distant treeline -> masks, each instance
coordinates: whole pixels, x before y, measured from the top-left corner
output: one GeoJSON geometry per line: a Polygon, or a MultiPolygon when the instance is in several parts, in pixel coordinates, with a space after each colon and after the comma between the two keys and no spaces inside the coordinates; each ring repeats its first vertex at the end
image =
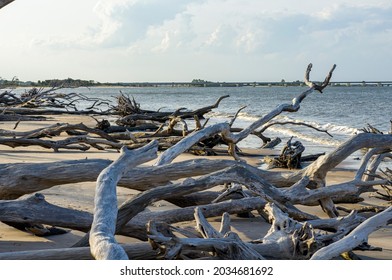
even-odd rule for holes
{"type": "MultiPolygon", "coordinates": [[[[0,88],[15,87],[41,87],[66,88],[87,87],[110,86],[135,87],[157,87],[161,86],[182,87],[243,87],[248,86],[252,87],[261,86],[305,86],[304,82],[298,80],[289,82],[282,79],[278,82],[215,82],[199,79],[194,79],[190,82],[115,82],[117,83],[107,82],[103,83],[92,80],[72,79],[73,78],[61,79],[38,80],[37,82],[28,81],[24,82],[15,77],[11,80],[5,80],[0,77],[0,88]]],[[[332,86],[391,86],[392,82],[386,81],[377,82],[377,81],[368,82],[362,81],[360,82],[334,82],[329,85],[332,86]]]]}
{"type": "Polygon", "coordinates": [[[21,81],[16,77],[15,76],[12,80],[8,80],[0,78],[0,87],[4,88],[9,87],[25,86],[28,87],[82,87],[86,87],[97,86],[101,84],[91,80],[85,80],[68,78],[66,79],[58,79],[40,80],[36,81],[38,82],[28,81],[21,81]]]}
{"type": "Polygon", "coordinates": [[[164,86],[211,87],[230,87],[253,86],[265,86],[269,85],[278,86],[300,86],[304,83],[299,81],[287,82],[283,79],[279,82],[274,82],[270,83],[264,82],[215,82],[198,79],[194,79],[190,82],[118,82],[114,83],[108,82],[103,83],[92,80],[72,79],[73,78],[61,79],[38,80],[37,82],[29,81],[20,81],[16,76],[12,80],[8,80],[0,78],[0,88],[13,87],[19,87],[23,86],[28,87],[62,87],[66,88],[79,87],[113,86],[145,87],[164,86]]]}

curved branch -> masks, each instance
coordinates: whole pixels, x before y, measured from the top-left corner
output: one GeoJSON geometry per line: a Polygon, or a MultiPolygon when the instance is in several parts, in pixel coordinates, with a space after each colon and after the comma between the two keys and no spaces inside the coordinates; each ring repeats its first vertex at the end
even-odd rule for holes
{"type": "Polygon", "coordinates": [[[173,160],[179,155],[187,150],[192,146],[202,140],[224,131],[228,131],[231,129],[227,123],[219,123],[208,127],[201,130],[195,131],[191,133],[180,141],[174,146],[168,149],[163,153],[160,156],[155,164],[157,166],[169,163],[173,160]]]}
{"type": "Polygon", "coordinates": [[[388,224],[392,218],[392,206],[382,212],[370,218],[364,222],[351,232],[350,234],[338,241],[317,251],[312,257],[311,260],[327,260],[337,256],[344,252],[350,251],[356,247],[367,241],[369,234],[384,226],[388,224]]]}
{"type": "Polygon", "coordinates": [[[326,77],[324,81],[321,85],[318,85],[313,82],[311,82],[309,78],[312,67],[313,66],[312,63],[310,63],[307,68],[306,73],[305,71],[305,76],[304,80],[305,84],[311,88],[313,88],[321,93],[324,88],[328,86],[329,83],[332,76],[332,74],[336,67],[336,64],[333,65],[333,66],[326,77]]]}
{"type": "Polygon", "coordinates": [[[109,166],[102,171],[97,180],[95,199],[94,217],[90,233],[90,243],[92,255],[97,259],[129,259],[122,247],[116,243],[114,236],[116,227],[117,215],[117,202],[116,187],[118,182],[128,169],[155,158],[158,150],[158,143],[154,141],[149,144],[137,150],[130,151],[123,147],[121,151],[121,156],[109,166]]]}
{"type": "Polygon", "coordinates": [[[311,177],[324,178],[329,170],[333,169],[350,155],[356,151],[363,148],[373,148],[388,149],[392,149],[392,135],[383,135],[375,134],[363,133],[354,136],[350,139],[338,147],[332,152],[326,155],[319,158],[314,162],[301,172],[311,177]]]}
{"type": "Polygon", "coordinates": [[[239,108],[232,119],[231,120],[229,124],[229,125],[231,128],[237,118],[240,112],[248,106],[244,106],[240,108],[239,108]]]}
{"type": "Polygon", "coordinates": [[[265,125],[256,133],[262,133],[270,127],[276,125],[284,125],[288,124],[295,125],[299,125],[308,127],[320,132],[323,132],[327,134],[331,137],[334,137],[326,130],[318,128],[306,123],[302,122],[288,121],[284,121],[286,122],[273,122],[265,125]]]}
{"type": "MultiPolygon", "coordinates": [[[[370,150],[369,150],[362,159],[360,168],[358,169],[356,174],[355,177],[356,180],[360,180],[363,176],[366,170],[368,170],[368,173],[374,173],[378,166],[369,166],[369,168],[365,168],[368,166],[369,161],[373,156],[377,154],[380,155],[386,153],[390,151],[390,149],[384,149],[374,148],[370,150]]],[[[369,164],[372,165],[373,165],[374,161],[373,161],[369,164]]]]}
{"type": "MultiPolygon", "coordinates": [[[[236,143],[244,139],[251,133],[259,127],[265,124],[283,112],[294,112],[298,111],[300,107],[300,103],[311,93],[315,90],[319,90],[325,88],[327,85],[318,86],[313,83],[308,83],[309,89],[298,96],[292,100],[292,104],[282,104],[277,107],[269,113],[259,119],[243,130],[238,134],[227,137],[231,142],[236,143]]],[[[326,80],[330,81],[329,80],[332,76],[333,72],[337,65],[334,65],[328,74],[326,80]]],[[[305,80],[309,81],[308,77],[312,66],[310,63],[306,72],[305,80]]]]}

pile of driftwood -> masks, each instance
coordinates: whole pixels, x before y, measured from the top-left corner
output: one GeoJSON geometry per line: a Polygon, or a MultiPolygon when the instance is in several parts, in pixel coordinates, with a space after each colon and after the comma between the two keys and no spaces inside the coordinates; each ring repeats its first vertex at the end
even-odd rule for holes
{"type": "MultiPolygon", "coordinates": [[[[197,111],[186,113],[180,110],[167,115],[141,111],[140,106],[133,100],[122,96],[121,104],[132,104],[132,112],[127,108],[118,108],[124,116],[118,120],[131,125],[147,116],[161,120],[163,126],[148,136],[148,143],[139,143],[140,147],[121,144],[121,154],[116,161],[93,159],[34,164],[1,164],[0,175],[0,220],[16,227],[39,228],[46,232],[52,230],[51,226],[84,231],[87,235],[71,248],[20,252],[0,253],[0,259],[156,259],[160,258],[173,259],[330,259],[358,248],[368,248],[367,239],[370,233],[392,222],[392,207],[376,207],[378,213],[366,219],[356,211],[351,211],[348,215],[340,216],[336,204],[340,202],[359,202],[361,193],[372,191],[374,186],[383,186],[389,190],[392,184],[392,171],[388,169],[378,172],[381,161],[392,156],[392,134],[373,133],[369,131],[356,135],[327,155],[321,156],[305,168],[282,171],[267,171],[251,166],[241,159],[236,144],[257,130],[262,131],[277,116],[283,112],[297,112],[301,103],[308,95],[317,91],[321,92],[328,84],[335,66],[331,70],[321,85],[309,81],[311,63],[306,71],[305,82],[310,88],[293,99],[291,104],[282,104],[244,129],[236,130],[232,128],[233,122],[216,124],[209,126],[199,124],[204,113],[218,106],[223,97],[214,104],[197,111]],[[39,191],[60,185],[87,181],[96,181],[95,208],[93,213],[61,207],[48,203],[39,191]],[[230,214],[251,212],[259,214],[272,224],[267,235],[251,242],[241,240],[230,228],[230,214]],[[361,149],[368,149],[353,180],[344,183],[327,185],[326,175],[353,153],[361,149]],[[224,142],[233,160],[213,160],[205,158],[172,163],[179,155],[197,145],[213,146],[224,142]],[[191,131],[183,127],[179,139],[157,154],[162,144],[156,134],[168,132],[171,122],[181,123],[185,118],[194,118],[196,125],[191,131]],[[161,200],[165,200],[177,205],[179,209],[155,212],[144,211],[149,204],[161,200]],[[117,186],[141,191],[138,195],[127,200],[119,208],[116,193],[117,186]],[[298,205],[320,205],[330,218],[323,219],[299,209],[298,205]],[[138,238],[142,242],[129,244],[117,244],[115,234],[138,238]],[[213,228],[205,218],[223,216],[220,231],[213,228]],[[196,220],[196,231],[174,226],[178,222],[196,220]],[[211,191],[214,186],[228,185],[224,192],[211,191]],[[153,160],[153,165],[144,164],[153,160]]],[[[120,143],[118,139],[108,138],[110,125],[97,121],[102,129],[79,126],[60,125],[53,131],[77,131],[97,135],[108,141],[120,143]]],[[[48,133],[42,131],[30,132],[22,138],[38,140],[40,135],[57,135],[52,131],[48,133]]],[[[128,130],[120,133],[128,133],[136,145],[143,138],[128,130]]],[[[108,143],[92,142],[88,145],[102,146],[108,143]]]]}
{"type": "Polygon", "coordinates": [[[56,93],[57,90],[64,88],[64,85],[47,89],[41,88],[33,88],[22,94],[16,94],[11,91],[13,90],[4,90],[0,95],[0,121],[15,121],[46,120],[45,115],[55,115],[67,113],[70,114],[89,114],[106,115],[111,113],[109,106],[110,100],[106,100],[98,98],[93,98],[77,93],[56,93]],[[80,110],[77,108],[77,104],[82,101],[90,105],[84,110],[80,110]],[[107,109],[102,110],[103,107],[107,107],[107,109]]]}

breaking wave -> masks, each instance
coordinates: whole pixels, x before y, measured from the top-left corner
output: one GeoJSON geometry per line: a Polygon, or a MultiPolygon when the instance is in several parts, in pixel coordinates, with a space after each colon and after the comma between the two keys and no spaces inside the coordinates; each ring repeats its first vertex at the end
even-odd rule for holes
{"type": "MultiPolygon", "coordinates": [[[[330,146],[336,146],[347,140],[347,138],[358,133],[359,129],[338,124],[328,123],[323,124],[318,122],[296,119],[283,115],[278,115],[272,122],[289,122],[292,124],[280,125],[275,125],[268,128],[265,134],[271,133],[275,136],[279,136],[279,135],[298,138],[310,142],[330,146]],[[334,137],[330,137],[326,132],[318,131],[309,127],[299,124],[305,124],[321,130],[326,131],[334,137]]],[[[235,125],[237,127],[245,127],[262,117],[245,112],[239,112],[235,125]]],[[[231,120],[235,115],[224,112],[214,112],[209,114],[209,117],[219,119],[231,120]]]]}

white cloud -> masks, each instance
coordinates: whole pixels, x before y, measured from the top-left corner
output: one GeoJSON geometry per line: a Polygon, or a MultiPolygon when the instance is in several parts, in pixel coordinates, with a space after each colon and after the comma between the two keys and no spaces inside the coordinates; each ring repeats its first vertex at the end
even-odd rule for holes
{"type": "MultiPolygon", "coordinates": [[[[253,80],[260,76],[279,76],[282,71],[291,71],[293,63],[302,67],[311,61],[329,66],[333,63],[356,61],[371,64],[378,59],[380,72],[386,73],[391,60],[392,36],[392,2],[388,0],[334,0],[328,1],[310,0],[277,0],[273,1],[251,0],[102,0],[83,0],[83,4],[75,0],[70,0],[60,7],[51,0],[37,0],[38,4],[20,0],[16,7],[29,6],[25,12],[15,9],[14,15],[0,18],[0,25],[10,27],[0,30],[0,36],[7,39],[1,45],[15,55],[1,58],[5,61],[17,60],[23,56],[23,61],[45,62],[47,57],[54,58],[61,57],[64,67],[70,61],[83,61],[79,67],[87,64],[86,57],[95,61],[91,71],[101,63],[101,68],[106,69],[109,60],[113,70],[118,66],[117,76],[114,70],[108,73],[116,79],[120,71],[129,71],[135,74],[134,78],[143,80],[143,75],[155,75],[149,79],[168,79],[167,63],[171,63],[171,73],[194,78],[193,72],[208,71],[211,80],[214,74],[221,80],[226,76],[253,80]],[[80,5],[82,9],[75,11],[74,7],[80,5]],[[31,14],[36,15],[32,20],[31,14]]],[[[357,67],[350,72],[359,76],[362,70],[357,67]]],[[[12,12],[13,3],[6,10],[12,12]]]]}

